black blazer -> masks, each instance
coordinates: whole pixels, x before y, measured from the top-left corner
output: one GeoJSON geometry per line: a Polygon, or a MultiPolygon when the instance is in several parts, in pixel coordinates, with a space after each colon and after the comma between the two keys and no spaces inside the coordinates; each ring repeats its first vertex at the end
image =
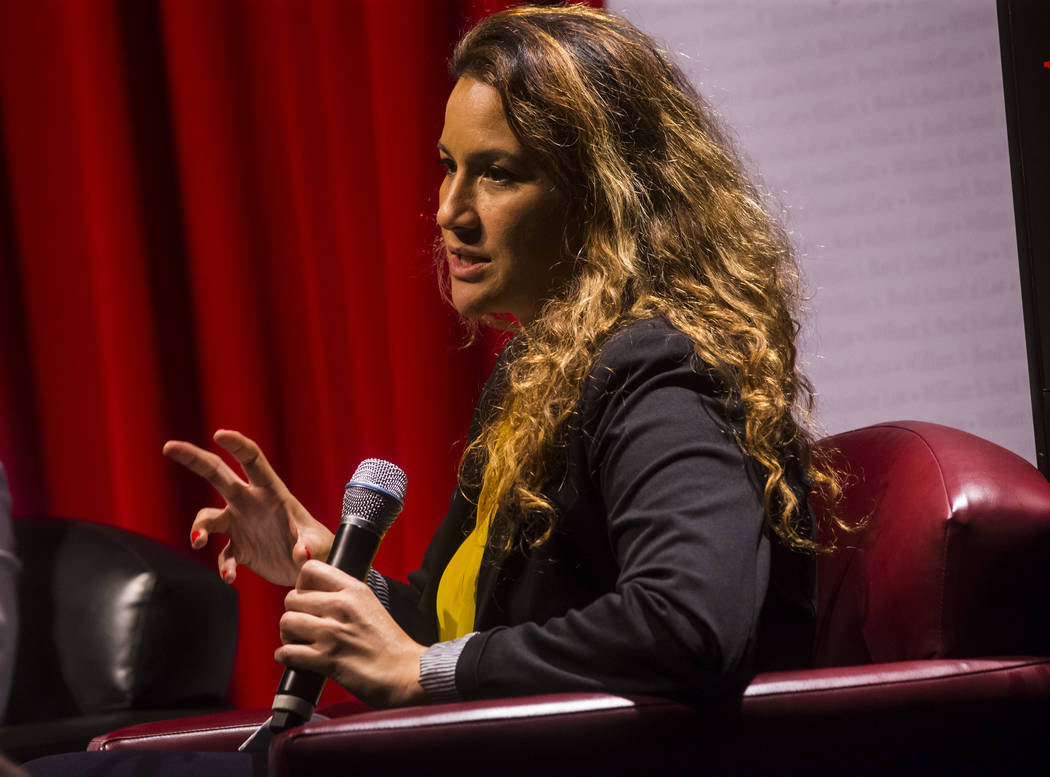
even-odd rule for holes
{"type": "MultiPolygon", "coordinates": [[[[555,534],[541,547],[504,556],[487,551],[479,574],[475,629],[457,664],[456,687],[464,699],[573,690],[593,690],[699,698],[739,693],[755,670],[808,664],[814,616],[815,563],[811,557],[788,551],[765,533],[756,466],[741,454],[727,417],[725,394],[716,376],[695,355],[691,340],[660,318],[633,323],[612,337],[601,351],[564,437],[557,486],[548,494],[559,515],[555,534]]],[[[436,641],[436,595],[441,573],[475,523],[476,486],[456,488],[446,517],[434,535],[420,569],[409,576],[409,585],[390,581],[391,613],[414,638],[426,645],[436,641]]],[[[472,425],[472,437],[500,393],[504,353],[481,395],[472,425]]]]}

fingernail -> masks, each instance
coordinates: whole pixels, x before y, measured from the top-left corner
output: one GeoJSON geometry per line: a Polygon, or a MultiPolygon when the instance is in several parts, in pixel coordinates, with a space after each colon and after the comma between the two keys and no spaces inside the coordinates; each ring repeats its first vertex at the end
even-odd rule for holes
{"type": "Polygon", "coordinates": [[[221,575],[223,581],[225,582],[227,578],[228,574],[228,570],[222,570],[221,575]]]}
{"type": "Polygon", "coordinates": [[[308,547],[305,548],[306,554],[307,561],[311,559],[311,555],[310,551],[308,547]]]}
{"type": "Polygon", "coordinates": [[[191,535],[191,543],[195,543],[202,533],[200,530],[195,530],[191,535]]]}

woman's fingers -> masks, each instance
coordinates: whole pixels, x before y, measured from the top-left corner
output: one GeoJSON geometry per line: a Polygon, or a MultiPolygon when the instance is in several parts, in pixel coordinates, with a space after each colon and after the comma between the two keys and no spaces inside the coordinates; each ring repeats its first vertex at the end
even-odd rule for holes
{"type": "Polygon", "coordinates": [[[330,655],[317,650],[316,646],[308,644],[285,643],[275,650],[274,658],[277,663],[294,668],[301,671],[311,671],[326,676],[332,676],[334,668],[334,660],[330,655]]]}
{"type": "MultiPolygon", "coordinates": [[[[336,592],[295,589],[286,599],[286,611],[280,620],[280,635],[283,645],[275,651],[275,658],[279,663],[299,669],[315,671],[328,676],[369,704],[380,707],[401,704],[419,703],[424,697],[424,692],[418,681],[420,658],[426,648],[414,642],[393,620],[365,584],[346,576],[350,584],[336,592]]],[[[334,579],[317,568],[306,570],[306,578],[334,579]]],[[[312,561],[308,567],[325,566],[312,561]]]]}
{"type": "Polygon", "coordinates": [[[280,619],[279,624],[280,640],[285,644],[311,644],[326,636],[327,632],[321,616],[295,611],[286,611],[280,619]]]}
{"type": "Polygon", "coordinates": [[[271,582],[284,586],[294,585],[300,565],[312,556],[327,558],[333,535],[312,517],[294,497],[273,470],[256,443],[238,432],[220,429],[214,436],[217,443],[236,458],[243,468],[244,476],[222,454],[209,451],[187,442],[173,440],[166,443],[163,450],[165,455],[208,481],[227,502],[224,508],[205,508],[199,512],[190,530],[191,545],[198,550],[206,545],[211,534],[222,533],[232,541],[220,554],[217,562],[226,582],[235,581],[239,565],[246,565],[271,582]]]}
{"type": "Polygon", "coordinates": [[[205,507],[199,510],[195,519],[192,524],[190,533],[191,545],[194,549],[201,549],[206,545],[210,534],[215,533],[228,533],[229,517],[228,508],[205,507]]]}
{"type": "Polygon", "coordinates": [[[369,587],[364,583],[340,570],[318,561],[309,561],[301,568],[294,588],[285,597],[285,618],[295,614],[340,623],[351,628],[355,624],[366,624],[375,620],[377,609],[385,611],[369,587]]]}
{"type": "Polygon", "coordinates": [[[235,581],[237,574],[237,563],[233,540],[231,539],[218,555],[217,562],[219,573],[225,583],[231,584],[235,581]]]}
{"type": "Polygon", "coordinates": [[[351,608],[346,606],[338,597],[329,592],[315,591],[301,591],[293,588],[285,597],[285,605],[286,613],[295,612],[320,617],[339,617],[341,613],[351,608]]]}
{"type": "Polygon", "coordinates": [[[325,618],[298,612],[286,612],[280,620],[279,629],[282,644],[275,652],[275,660],[285,665],[293,666],[298,669],[313,671],[328,676],[332,674],[340,655],[345,661],[347,648],[354,652],[350,644],[338,639],[332,629],[331,621],[325,618]]]}
{"type": "Polygon", "coordinates": [[[366,588],[365,584],[343,571],[328,564],[315,560],[308,560],[300,568],[296,583],[296,590],[300,592],[311,591],[321,591],[334,592],[348,588],[353,589],[358,586],[362,586],[366,588]]]}
{"type": "Polygon", "coordinates": [[[229,502],[234,500],[246,484],[218,455],[187,442],[170,440],[163,447],[164,454],[206,480],[229,502]]]}
{"type": "Polygon", "coordinates": [[[214,436],[215,441],[235,457],[241,465],[251,484],[264,488],[273,488],[283,484],[268,462],[260,447],[251,439],[236,431],[223,429],[216,432],[214,436]]]}

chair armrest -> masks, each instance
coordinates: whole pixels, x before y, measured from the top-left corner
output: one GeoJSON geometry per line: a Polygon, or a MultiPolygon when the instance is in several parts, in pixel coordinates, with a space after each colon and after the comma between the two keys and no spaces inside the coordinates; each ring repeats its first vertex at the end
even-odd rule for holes
{"type": "Polygon", "coordinates": [[[270,774],[279,776],[343,774],[351,763],[356,774],[395,773],[402,775],[464,773],[515,773],[585,761],[616,764],[617,769],[639,774],[650,773],[668,774],[679,770],[680,743],[693,735],[702,717],[691,707],[668,699],[618,696],[598,693],[566,693],[458,703],[370,712],[324,722],[308,724],[276,737],[270,751],[270,774]]]}
{"type": "Polygon", "coordinates": [[[769,718],[853,714],[960,705],[984,705],[996,702],[1023,704],[1050,701],[1050,656],[921,660],[769,673],[756,676],[745,692],[741,715],[745,720],[769,718]]]}
{"type": "Polygon", "coordinates": [[[93,738],[87,747],[88,751],[117,750],[159,750],[217,752],[234,752],[270,715],[270,710],[250,710],[246,711],[233,711],[145,723],[119,729],[93,738]]]}
{"type": "Polygon", "coordinates": [[[852,774],[895,774],[906,764],[908,773],[971,775],[995,774],[1030,775],[1046,773],[1045,738],[1050,722],[1050,656],[1032,657],[922,660],[773,673],[757,676],[748,688],[742,704],[740,726],[723,744],[738,753],[734,767],[746,773],[781,772],[816,774],[839,774],[847,763],[852,774]],[[762,748],[748,747],[747,742],[763,742],[762,748]]]}
{"type": "MultiPolygon", "coordinates": [[[[150,722],[124,727],[93,738],[87,747],[90,751],[134,749],[216,752],[231,752],[236,750],[251,734],[269,718],[271,710],[249,710],[217,713],[150,722]]],[[[320,707],[318,713],[333,718],[357,714],[372,709],[362,702],[354,699],[320,707]]]]}

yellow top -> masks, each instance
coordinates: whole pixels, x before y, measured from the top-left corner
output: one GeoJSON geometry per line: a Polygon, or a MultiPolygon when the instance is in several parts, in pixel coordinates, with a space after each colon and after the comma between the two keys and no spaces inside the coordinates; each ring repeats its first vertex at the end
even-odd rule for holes
{"type": "MultiPolygon", "coordinates": [[[[497,487],[491,468],[485,467],[477,505],[477,519],[474,529],[465,539],[447,565],[440,580],[436,600],[439,640],[447,641],[473,632],[476,613],[477,587],[480,569],[491,526],[498,509],[498,502],[495,498],[497,487]]],[[[509,428],[505,425],[498,433],[499,440],[504,440],[509,434],[509,428]]]]}
{"type": "Polygon", "coordinates": [[[446,567],[439,582],[436,603],[440,641],[447,641],[471,633],[474,629],[478,577],[485,547],[487,543],[490,521],[479,518],[474,529],[465,539],[446,567]]]}

